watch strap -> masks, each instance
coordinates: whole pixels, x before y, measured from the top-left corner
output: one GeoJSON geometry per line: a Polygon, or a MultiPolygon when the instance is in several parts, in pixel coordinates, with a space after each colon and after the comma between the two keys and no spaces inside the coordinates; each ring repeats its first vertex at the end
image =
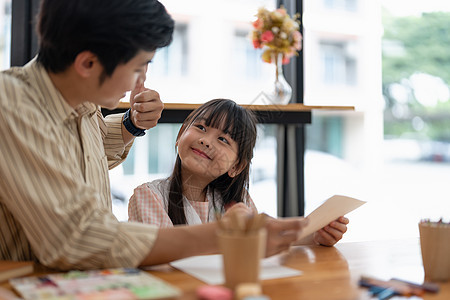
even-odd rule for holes
{"type": "Polygon", "coordinates": [[[124,126],[127,130],[129,132],[134,136],[138,137],[146,135],[145,134],[145,130],[143,129],[137,128],[132,122],[130,118],[130,109],[128,109],[125,113],[123,117],[123,121],[122,122],[124,126]]]}

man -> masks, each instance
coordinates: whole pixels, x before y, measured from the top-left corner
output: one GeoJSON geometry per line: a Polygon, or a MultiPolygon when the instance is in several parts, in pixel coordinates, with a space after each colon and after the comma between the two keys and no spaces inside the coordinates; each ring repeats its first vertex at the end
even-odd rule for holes
{"type": "MultiPolygon", "coordinates": [[[[112,213],[108,169],[120,164],[126,156],[135,137],[144,134],[144,130],[155,126],[160,116],[163,106],[158,94],[143,87],[144,74],[157,48],[167,46],[171,41],[174,23],[162,5],[154,0],[42,0],[38,20],[39,48],[38,57],[22,68],[14,68],[0,73],[0,130],[2,138],[0,164],[0,259],[23,260],[35,260],[47,266],[63,270],[120,267],[157,264],[189,256],[218,252],[215,234],[217,224],[160,229],[144,224],[118,222],[112,213]],[[103,119],[99,107],[115,108],[122,97],[131,90],[131,108],[126,114],[113,115],[103,119]]],[[[305,223],[303,219],[278,220],[272,219],[267,222],[268,236],[267,251],[269,255],[287,249],[305,223]]],[[[323,244],[333,245],[347,228],[342,221],[323,244]]]]}

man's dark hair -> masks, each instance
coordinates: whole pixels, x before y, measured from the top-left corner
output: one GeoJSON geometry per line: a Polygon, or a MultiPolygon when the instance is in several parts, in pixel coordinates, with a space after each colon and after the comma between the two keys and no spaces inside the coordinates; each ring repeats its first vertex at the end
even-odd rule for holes
{"type": "Polygon", "coordinates": [[[38,16],[37,27],[39,39],[39,50],[37,60],[43,65],[45,69],[54,73],[62,72],[73,63],[76,57],[80,52],[88,50],[95,54],[104,68],[104,76],[110,76],[118,65],[130,61],[140,50],[152,51],[170,44],[174,27],[174,22],[162,4],[155,0],[42,0],[38,16]]]}

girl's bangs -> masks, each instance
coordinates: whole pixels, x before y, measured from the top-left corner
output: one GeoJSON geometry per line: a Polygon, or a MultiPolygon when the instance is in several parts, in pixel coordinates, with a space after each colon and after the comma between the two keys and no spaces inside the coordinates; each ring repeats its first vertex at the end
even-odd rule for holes
{"type": "Polygon", "coordinates": [[[197,115],[194,119],[193,122],[197,120],[203,120],[206,126],[212,127],[220,130],[227,134],[229,134],[233,140],[237,142],[241,140],[243,131],[245,131],[244,126],[240,126],[236,123],[242,120],[243,114],[240,107],[236,105],[222,105],[218,106],[214,106],[206,107],[201,111],[197,115]]]}

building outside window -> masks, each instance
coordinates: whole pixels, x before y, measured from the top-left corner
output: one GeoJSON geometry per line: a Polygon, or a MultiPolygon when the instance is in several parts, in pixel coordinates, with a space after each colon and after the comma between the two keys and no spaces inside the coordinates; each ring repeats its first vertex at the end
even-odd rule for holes
{"type": "Polygon", "coordinates": [[[152,62],[149,67],[152,74],[158,74],[158,76],[170,78],[178,78],[187,76],[188,72],[188,52],[189,46],[188,44],[189,40],[187,35],[188,31],[188,24],[180,23],[176,23],[173,35],[173,40],[169,47],[165,47],[158,50],[153,61],[152,62]]]}
{"type": "Polygon", "coordinates": [[[322,73],[321,75],[323,83],[327,85],[347,85],[351,86],[356,84],[357,72],[355,55],[352,47],[352,43],[348,42],[330,41],[322,41],[320,44],[322,68],[322,73]]]}
{"type": "Polygon", "coordinates": [[[324,6],[329,9],[340,9],[350,11],[355,11],[357,8],[357,0],[323,0],[324,6]]]}
{"type": "Polygon", "coordinates": [[[261,63],[261,59],[262,49],[254,49],[249,40],[249,34],[248,30],[241,30],[237,29],[234,34],[233,49],[233,58],[232,60],[234,73],[236,77],[240,78],[242,80],[258,80],[260,81],[264,79],[264,75],[268,75],[263,70],[263,66],[261,63]]]}

